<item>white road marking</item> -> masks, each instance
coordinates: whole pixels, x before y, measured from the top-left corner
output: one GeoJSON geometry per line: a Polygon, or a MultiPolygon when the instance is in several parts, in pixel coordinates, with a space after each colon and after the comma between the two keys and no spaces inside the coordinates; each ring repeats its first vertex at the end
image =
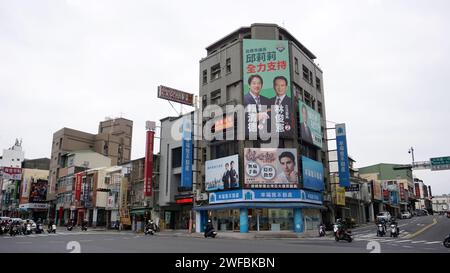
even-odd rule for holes
{"type": "Polygon", "coordinates": [[[412,248],[412,246],[403,246],[401,247],[408,248],[412,248]]]}
{"type": "Polygon", "coordinates": [[[403,240],[401,241],[397,241],[397,243],[408,242],[413,240],[403,240]]]}
{"type": "Polygon", "coordinates": [[[434,244],[441,243],[441,241],[432,241],[434,242],[430,242],[424,243],[428,245],[429,244],[434,244]]]}
{"type": "Polygon", "coordinates": [[[15,242],[18,244],[30,244],[33,242],[15,242]]]}
{"type": "Polygon", "coordinates": [[[90,242],[94,240],[92,240],[79,240],[79,242],[90,242]]]}
{"type": "Polygon", "coordinates": [[[422,241],[414,241],[410,243],[416,244],[419,243],[423,243],[427,241],[424,240],[420,240],[422,241]]]}

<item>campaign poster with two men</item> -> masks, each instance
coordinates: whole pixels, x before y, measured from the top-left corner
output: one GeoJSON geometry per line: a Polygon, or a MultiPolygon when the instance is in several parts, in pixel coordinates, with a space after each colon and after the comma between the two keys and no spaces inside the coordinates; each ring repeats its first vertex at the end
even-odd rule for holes
{"type": "Polygon", "coordinates": [[[205,166],[205,187],[206,191],[226,190],[230,189],[239,188],[239,166],[238,155],[234,155],[230,156],[212,160],[206,161],[205,166]]]}
{"type": "Polygon", "coordinates": [[[259,135],[263,132],[276,132],[282,137],[292,137],[293,126],[292,95],[290,83],[289,52],[288,45],[288,41],[276,40],[267,40],[243,39],[243,74],[244,80],[243,84],[244,104],[246,108],[245,125],[246,138],[251,134],[255,134],[259,135]]]}

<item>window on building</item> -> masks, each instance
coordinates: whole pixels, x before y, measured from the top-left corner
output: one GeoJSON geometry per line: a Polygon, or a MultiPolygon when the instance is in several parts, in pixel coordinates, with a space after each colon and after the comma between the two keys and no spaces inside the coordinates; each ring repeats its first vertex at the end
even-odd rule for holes
{"type": "Polygon", "coordinates": [[[320,93],[321,91],[321,81],[317,76],[316,78],[316,88],[320,93]]]}
{"type": "Polygon", "coordinates": [[[321,111],[323,111],[322,107],[322,103],[319,101],[317,102],[318,112],[319,112],[321,116],[323,116],[323,112],[321,111]]]}
{"type": "Polygon", "coordinates": [[[313,108],[312,104],[313,100],[312,102],[312,96],[306,91],[304,91],[304,102],[309,106],[313,108]]]}
{"type": "Polygon", "coordinates": [[[207,70],[203,70],[202,75],[202,83],[203,85],[207,84],[207,70]]]}
{"type": "Polygon", "coordinates": [[[216,90],[212,92],[211,93],[211,104],[220,104],[221,92],[221,90],[219,89],[217,90],[216,90]]]}
{"type": "Polygon", "coordinates": [[[172,168],[182,167],[181,166],[182,149],[183,148],[180,147],[172,149],[172,168]]]}
{"type": "Polygon", "coordinates": [[[309,83],[310,82],[309,75],[310,75],[309,72],[310,72],[308,68],[304,65],[302,65],[303,75],[303,79],[309,83]]]}
{"type": "Polygon", "coordinates": [[[231,60],[229,57],[226,61],[226,73],[231,73],[231,60]]]}
{"type": "Polygon", "coordinates": [[[313,84],[313,76],[312,71],[309,71],[309,82],[312,86],[313,84]]]}
{"type": "Polygon", "coordinates": [[[296,58],[294,58],[294,65],[295,73],[298,74],[299,74],[298,59],[296,58]]]}
{"type": "Polygon", "coordinates": [[[211,67],[211,81],[215,80],[221,77],[221,71],[220,64],[221,63],[217,64],[211,67]]]}

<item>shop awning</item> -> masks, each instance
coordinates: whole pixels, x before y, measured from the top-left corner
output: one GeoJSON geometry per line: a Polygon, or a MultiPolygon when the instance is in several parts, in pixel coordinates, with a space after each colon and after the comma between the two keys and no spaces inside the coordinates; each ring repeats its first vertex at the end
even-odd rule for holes
{"type": "Polygon", "coordinates": [[[324,206],[315,204],[303,203],[267,203],[247,202],[240,203],[236,203],[220,204],[201,206],[197,206],[192,209],[199,211],[206,210],[216,210],[228,209],[251,208],[308,208],[326,210],[328,209],[324,206]]]}
{"type": "Polygon", "coordinates": [[[131,209],[130,212],[130,214],[140,215],[144,215],[146,212],[150,212],[150,209],[131,209]]]}

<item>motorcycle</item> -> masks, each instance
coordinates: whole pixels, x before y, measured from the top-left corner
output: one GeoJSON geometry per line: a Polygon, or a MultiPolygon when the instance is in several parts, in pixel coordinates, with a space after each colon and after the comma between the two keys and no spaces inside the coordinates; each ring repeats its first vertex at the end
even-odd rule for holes
{"type": "Polygon", "coordinates": [[[35,234],[42,234],[40,233],[44,232],[42,225],[43,224],[37,224],[37,227],[35,232],[37,233],[35,234]]]}
{"type": "Polygon", "coordinates": [[[217,232],[213,229],[212,229],[207,232],[205,231],[204,236],[205,238],[212,237],[210,238],[215,238],[217,236],[217,232]]]}
{"type": "Polygon", "coordinates": [[[449,235],[444,239],[443,244],[446,248],[450,248],[450,235],[449,235]]]}
{"type": "Polygon", "coordinates": [[[31,224],[27,224],[26,227],[25,235],[30,235],[32,232],[31,228],[31,224]]]}
{"type": "Polygon", "coordinates": [[[81,231],[87,231],[87,225],[86,224],[82,224],[81,229],[81,231]]]}
{"type": "Polygon", "coordinates": [[[398,237],[399,233],[399,229],[397,225],[398,224],[392,223],[390,226],[390,237],[394,237],[394,238],[398,237]]]}
{"type": "Polygon", "coordinates": [[[68,225],[67,228],[68,231],[72,231],[73,227],[72,225],[68,225]]]}
{"type": "Polygon", "coordinates": [[[56,225],[54,224],[50,225],[52,226],[46,231],[49,233],[55,233],[56,235],[56,225]]]}
{"type": "Polygon", "coordinates": [[[144,231],[145,236],[146,235],[151,234],[149,235],[154,235],[155,231],[154,231],[153,227],[151,227],[147,226],[144,231]]]}
{"type": "Polygon", "coordinates": [[[322,223],[319,227],[319,236],[321,237],[326,236],[325,227],[324,223],[323,225],[322,223]]]}
{"type": "Polygon", "coordinates": [[[382,237],[386,234],[386,230],[384,225],[380,223],[377,226],[377,235],[378,237],[382,237]]]}
{"type": "Polygon", "coordinates": [[[352,242],[352,234],[350,230],[347,230],[339,229],[336,234],[335,239],[338,243],[339,240],[345,240],[349,242],[349,243],[352,242]]]}

